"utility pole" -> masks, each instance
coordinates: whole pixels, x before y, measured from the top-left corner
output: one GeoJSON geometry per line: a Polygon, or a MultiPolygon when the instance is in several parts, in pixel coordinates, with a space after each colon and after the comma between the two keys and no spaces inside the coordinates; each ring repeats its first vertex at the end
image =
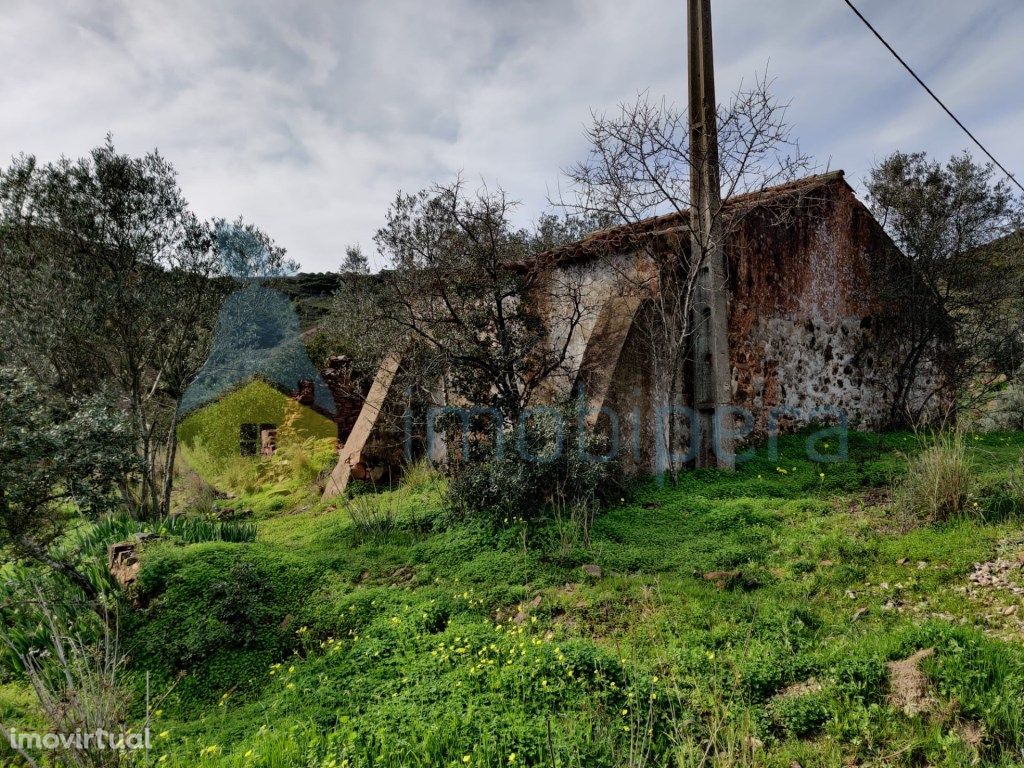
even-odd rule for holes
{"type": "Polygon", "coordinates": [[[700,432],[697,466],[731,469],[735,466],[734,443],[721,434],[732,426],[727,420],[727,409],[731,400],[731,374],[728,343],[728,306],[725,257],[721,216],[721,185],[719,163],[711,13],[711,0],[688,0],[688,40],[691,173],[691,259],[702,259],[696,278],[691,325],[694,334],[693,353],[693,391],[700,432]]]}

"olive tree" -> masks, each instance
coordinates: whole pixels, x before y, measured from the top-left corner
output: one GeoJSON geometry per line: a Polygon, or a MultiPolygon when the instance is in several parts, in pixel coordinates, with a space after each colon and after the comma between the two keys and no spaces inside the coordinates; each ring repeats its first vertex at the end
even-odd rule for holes
{"type": "Polygon", "coordinates": [[[204,223],[191,211],[178,184],[174,167],[156,151],[138,158],[117,152],[110,138],[84,158],[42,163],[32,156],[18,156],[0,177],[0,357],[29,371],[38,383],[61,397],[77,399],[107,388],[128,418],[141,471],[124,488],[124,500],[137,516],[153,517],[169,511],[176,449],[176,416],[181,399],[204,361],[220,301],[234,282],[215,278],[278,274],[293,268],[280,249],[254,227],[241,221],[204,223]]]}
{"type": "Polygon", "coordinates": [[[101,395],[92,395],[81,400],[63,401],[40,387],[31,375],[19,368],[4,367],[0,369],[0,549],[6,549],[16,557],[32,560],[67,578],[91,599],[98,597],[97,589],[71,556],[56,552],[68,529],[79,517],[94,518],[119,502],[118,491],[141,469],[135,452],[133,430],[116,407],[101,395]]]}
{"type": "Polygon", "coordinates": [[[997,179],[992,166],[975,162],[966,151],[941,164],[922,153],[895,152],[873,168],[866,182],[871,210],[905,257],[878,262],[872,288],[882,302],[878,331],[893,361],[889,421],[894,425],[917,422],[927,417],[950,417],[958,406],[970,406],[984,401],[994,388],[1015,375],[1024,361],[1024,243],[1019,235],[1024,222],[1024,205],[1007,180],[997,179]]]}
{"type": "Polygon", "coordinates": [[[453,183],[437,185],[413,195],[399,194],[388,213],[386,223],[374,239],[387,267],[372,280],[362,280],[370,300],[351,302],[367,314],[349,321],[351,327],[370,328],[381,343],[391,346],[404,345],[419,349],[419,363],[445,379],[455,399],[495,409],[512,425],[540,388],[565,365],[572,332],[583,317],[582,291],[574,276],[561,275],[538,256],[559,239],[557,223],[545,218],[536,228],[517,228],[510,223],[515,204],[502,190],[467,191],[460,179],[453,183]],[[543,312],[555,300],[564,308],[562,340],[553,340],[543,312]]]}

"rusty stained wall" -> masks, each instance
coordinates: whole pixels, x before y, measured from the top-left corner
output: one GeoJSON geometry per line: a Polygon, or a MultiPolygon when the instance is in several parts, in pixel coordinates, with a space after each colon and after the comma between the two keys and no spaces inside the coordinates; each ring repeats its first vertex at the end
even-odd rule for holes
{"type": "MultiPolygon", "coordinates": [[[[730,298],[729,334],[733,404],[753,411],[756,437],[764,437],[771,408],[795,408],[795,419],[781,418],[783,429],[797,428],[811,421],[834,421],[835,408],[845,411],[850,428],[878,428],[887,412],[885,359],[879,354],[873,328],[876,306],[870,284],[871,262],[892,247],[878,225],[843,180],[839,179],[808,195],[789,202],[782,208],[766,206],[739,212],[727,245],[730,298]]],[[[650,345],[658,339],[656,314],[641,307],[634,317],[620,354],[603,359],[595,322],[582,325],[573,349],[583,350],[573,359],[593,367],[576,378],[584,382],[604,374],[609,379],[606,398],[600,403],[615,415],[604,415],[600,422],[607,433],[612,418],[617,421],[621,453],[634,469],[655,469],[658,440],[658,410],[668,406],[667,385],[654,366],[650,345]]],[[[647,249],[632,247],[624,254],[573,261],[571,269],[585,269],[604,297],[619,295],[639,284],[633,279],[624,279],[624,265],[632,264],[632,278],[653,273],[647,249]]],[[[689,436],[685,424],[676,432],[684,444],[689,436]]],[[[673,240],[662,233],[659,248],[673,240]]],[[[675,249],[684,247],[676,236],[675,249]]]]}
{"type": "Polygon", "coordinates": [[[734,403],[751,409],[758,417],[758,430],[764,430],[768,410],[779,406],[798,410],[797,424],[813,421],[816,408],[845,411],[851,428],[876,429],[886,414],[885,360],[881,358],[872,328],[874,310],[870,286],[870,260],[879,257],[889,245],[883,233],[844,182],[830,185],[830,193],[802,202],[806,210],[790,212],[781,221],[771,210],[750,212],[731,239],[728,250],[731,294],[729,332],[734,403]]]}
{"type": "MultiPolygon", "coordinates": [[[[880,352],[873,326],[879,309],[869,279],[874,261],[892,254],[891,242],[839,174],[829,174],[801,187],[779,188],[770,201],[752,196],[745,208],[733,203],[728,248],[730,301],[729,337],[734,405],[750,409],[756,417],[755,437],[763,437],[770,410],[781,407],[796,409],[796,418],[782,423],[783,429],[799,427],[815,418],[815,408],[843,409],[851,428],[877,428],[887,414],[887,361],[880,352]]],[[[605,432],[616,422],[621,457],[636,471],[657,469],[656,454],[664,427],[658,425],[657,412],[670,404],[665,376],[655,369],[651,346],[658,339],[657,316],[648,297],[657,284],[651,250],[685,253],[689,243],[678,218],[662,217],[634,226],[600,232],[552,260],[550,278],[537,300],[548,318],[551,344],[569,344],[565,369],[538,398],[538,404],[549,403],[583,386],[591,406],[609,410],[597,423],[605,432]],[[571,332],[567,320],[574,302],[583,308],[583,317],[571,332]]],[[[676,433],[684,445],[688,435],[684,424],[676,433]]]]}

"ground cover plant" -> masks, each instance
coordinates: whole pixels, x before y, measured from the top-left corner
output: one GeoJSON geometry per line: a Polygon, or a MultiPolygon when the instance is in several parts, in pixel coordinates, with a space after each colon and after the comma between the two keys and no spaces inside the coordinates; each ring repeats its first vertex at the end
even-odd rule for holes
{"type": "MultiPolygon", "coordinates": [[[[972,476],[961,506],[938,519],[922,519],[899,507],[923,454],[949,446],[940,439],[897,433],[849,436],[848,461],[818,464],[805,459],[803,436],[781,438],[775,458],[764,448],[734,473],[684,472],[677,485],[647,481],[612,500],[589,524],[588,542],[565,534],[572,517],[531,511],[502,525],[449,514],[445,480],[419,466],[395,489],[363,489],[358,498],[321,502],[315,489],[282,477],[218,503],[218,515],[243,517],[256,528],[256,540],[190,542],[181,536],[161,538],[146,547],[136,592],[121,627],[135,676],[147,671],[163,696],[153,729],[152,763],[169,766],[654,766],[1019,765],[1024,759],[1022,610],[1024,533],[1019,515],[1022,434],[963,435],[959,448],[972,476]]],[[[39,718],[14,676],[0,688],[0,709],[7,721],[39,718]]]]}

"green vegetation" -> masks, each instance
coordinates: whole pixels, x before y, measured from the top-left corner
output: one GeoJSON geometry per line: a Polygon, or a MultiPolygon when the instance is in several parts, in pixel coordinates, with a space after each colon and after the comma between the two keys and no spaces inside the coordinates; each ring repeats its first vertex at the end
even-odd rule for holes
{"type": "MultiPolygon", "coordinates": [[[[255,542],[153,543],[145,552],[135,607],[121,628],[137,676],[149,669],[156,690],[166,693],[154,731],[156,759],[166,766],[748,766],[923,765],[1019,765],[1024,747],[1024,655],[1013,575],[986,586],[972,578],[977,563],[1013,563],[1024,542],[1016,507],[1008,506],[1024,445],[1022,434],[968,436],[962,446],[975,478],[960,515],[914,526],[888,495],[922,446],[913,434],[851,435],[848,462],[818,465],[803,458],[803,437],[782,438],[778,458],[755,458],[732,475],[703,471],[684,474],[676,487],[644,483],[593,520],[588,547],[564,534],[572,519],[528,519],[497,528],[474,520],[455,522],[446,509],[446,482],[421,466],[408,473],[402,488],[325,504],[287,478],[222,504],[252,512],[259,532],[255,542]],[[271,509],[274,498],[286,498],[286,508],[271,509]],[[890,667],[922,650],[915,662],[890,667]]],[[[0,687],[0,710],[34,716],[21,688],[0,687]]]]}
{"type": "Polygon", "coordinates": [[[298,444],[312,439],[329,441],[332,447],[337,437],[337,426],[333,421],[309,408],[302,406],[263,380],[255,379],[186,417],[177,429],[182,452],[189,465],[207,482],[231,490],[248,487],[250,492],[255,491],[259,483],[253,469],[260,457],[242,457],[240,449],[240,430],[243,423],[268,423],[278,427],[277,449],[286,453],[298,444]]]}
{"type": "Polygon", "coordinates": [[[921,451],[909,459],[907,473],[898,484],[897,499],[899,508],[912,517],[928,522],[947,521],[967,512],[975,480],[964,434],[959,431],[951,431],[931,440],[924,440],[921,451]]]}
{"type": "Polygon", "coordinates": [[[574,425],[563,435],[565,424],[575,425],[575,414],[567,406],[558,419],[537,415],[521,430],[506,430],[496,445],[489,440],[469,452],[469,457],[454,468],[446,497],[447,504],[462,518],[498,525],[508,525],[510,521],[526,522],[541,519],[550,514],[554,504],[557,511],[576,515],[587,523],[582,533],[589,534],[589,520],[599,503],[622,497],[623,485],[622,469],[618,461],[603,459],[609,455],[607,444],[597,437],[582,435],[574,425]],[[575,446],[584,446],[585,454],[575,446]]]}

